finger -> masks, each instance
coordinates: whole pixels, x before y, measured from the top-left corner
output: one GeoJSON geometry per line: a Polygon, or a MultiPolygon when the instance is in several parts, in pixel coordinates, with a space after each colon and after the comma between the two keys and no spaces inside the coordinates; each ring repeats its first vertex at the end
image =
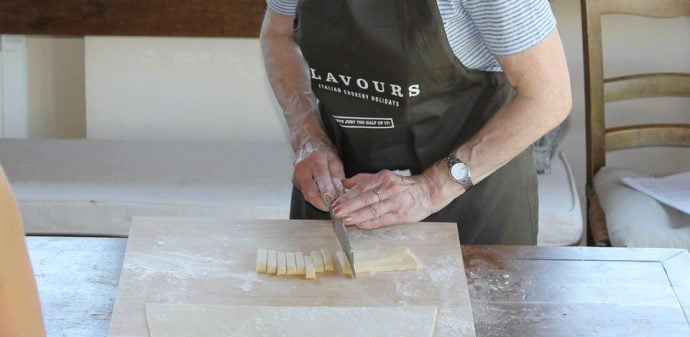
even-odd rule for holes
{"type": "Polygon", "coordinates": [[[363,222],[356,225],[357,228],[364,229],[374,229],[392,225],[402,223],[402,217],[397,213],[390,212],[385,214],[378,218],[363,222]]]}
{"type": "Polygon", "coordinates": [[[342,180],[345,179],[345,175],[344,168],[341,161],[337,159],[330,159],[328,163],[329,170],[331,176],[338,179],[338,180],[342,180]]]}
{"type": "Polygon", "coordinates": [[[301,183],[301,190],[305,200],[311,204],[315,207],[325,212],[329,209],[324,202],[318,187],[313,179],[309,179],[309,181],[301,183]]]}
{"type": "Polygon", "coordinates": [[[394,212],[399,205],[393,200],[389,199],[374,203],[368,206],[359,209],[351,213],[343,218],[343,222],[347,224],[358,224],[374,221],[379,218],[390,212],[394,212]]]}
{"type": "Polygon", "coordinates": [[[332,180],[331,174],[326,160],[317,160],[311,167],[313,178],[318,188],[323,199],[325,205],[329,206],[337,194],[334,186],[332,180]]]}
{"type": "Polygon", "coordinates": [[[337,215],[344,216],[348,213],[375,202],[379,201],[383,198],[382,193],[390,183],[393,183],[391,176],[395,174],[390,171],[384,170],[376,174],[362,174],[351,177],[350,182],[359,182],[351,188],[348,192],[336,200],[333,207],[337,215]],[[378,193],[374,193],[376,198],[372,199],[371,194],[374,190],[378,193]]]}
{"type": "Polygon", "coordinates": [[[332,177],[332,182],[334,187],[335,187],[337,195],[336,194],[336,199],[347,192],[347,190],[342,184],[342,180],[334,177],[332,177]]]}
{"type": "Polygon", "coordinates": [[[297,167],[293,176],[293,184],[302,192],[304,199],[315,207],[323,211],[328,210],[324,203],[318,188],[309,169],[297,167]]]}
{"type": "Polygon", "coordinates": [[[354,199],[358,197],[360,194],[372,189],[379,185],[377,175],[371,174],[358,174],[351,178],[347,179],[343,181],[343,185],[347,188],[349,188],[349,191],[338,199],[333,206],[337,206],[349,202],[354,199]],[[354,182],[356,184],[351,184],[354,182]]]}
{"type": "MultiPolygon", "coordinates": [[[[333,207],[333,211],[336,216],[347,217],[353,213],[371,205],[379,203],[385,199],[384,190],[378,187],[363,192],[345,201],[338,199],[338,203],[333,207]]],[[[353,192],[351,191],[342,197],[344,197],[353,192]]]]}
{"type": "Polygon", "coordinates": [[[334,187],[336,193],[335,198],[336,199],[345,193],[346,193],[346,189],[341,182],[345,179],[344,169],[342,163],[338,160],[329,160],[329,169],[331,177],[331,182],[334,187]]]}
{"type": "Polygon", "coordinates": [[[322,211],[328,211],[327,205],[325,204],[321,194],[316,184],[312,180],[311,186],[302,190],[305,200],[311,204],[315,207],[322,211]]]}
{"type": "Polygon", "coordinates": [[[364,181],[364,180],[369,179],[374,175],[372,174],[362,173],[364,174],[358,174],[350,178],[343,180],[343,184],[346,188],[350,189],[364,181]]]}
{"type": "Polygon", "coordinates": [[[333,184],[332,178],[329,176],[315,176],[314,179],[315,184],[316,184],[319,195],[322,200],[324,205],[328,209],[338,194],[333,184]]]}

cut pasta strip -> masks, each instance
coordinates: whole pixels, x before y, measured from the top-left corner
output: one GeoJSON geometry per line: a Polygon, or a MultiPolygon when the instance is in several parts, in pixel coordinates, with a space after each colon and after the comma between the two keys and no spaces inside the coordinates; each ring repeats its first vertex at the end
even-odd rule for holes
{"type": "Polygon", "coordinates": [[[324,272],[324,265],[323,256],[321,252],[322,251],[311,251],[311,256],[313,260],[315,271],[320,273],[324,272]]]}
{"type": "Polygon", "coordinates": [[[347,257],[345,253],[341,251],[337,251],[336,253],[336,257],[338,262],[341,273],[348,275],[352,275],[352,271],[351,266],[347,257]]]}
{"type": "Polygon", "coordinates": [[[324,271],[329,272],[333,271],[335,270],[333,260],[333,258],[330,252],[331,251],[325,250],[327,249],[322,249],[321,251],[323,259],[324,267],[324,271]]]}
{"type": "Polygon", "coordinates": [[[304,258],[305,262],[306,279],[315,279],[316,277],[316,272],[313,259],[311,256],[307,256],[304,258]]]}
{"type": "Polygon", "coordinates": [[[287,269],[286,256],[284,252],[277,252],[277,270],[276,275],[279,276],[283,276],[287,274],[287,269]]]}
{"type": "Polygon", "coordinates": [[[297,273],[297,275],[305,275],[306,271],[305,272],[305,267],[304,256],[302,252],[296,252],[295,254],[297,273]]]}
{"type": "Polygon", "coordinates": [[[267,273],[270,274],[276,274],[277,270],[277,252],[272,250],[268,250],[267,267],[267,273]]]}
{"type": "Polygon", "coordinates": [[[289,276],[293,276],[297,274],[296,267],[296,265],[295,254],[291,252],[287,252],[285,253],[286,259],[286,275],[289,276]]]}
{"type": "Polygon", "coordinates": [[[267,253],[268,253],[266,249],[260,248],[257,250],[256,271],[257,272],[262,273],[266,273],[267,269],[267,257],[268,259],[267,253]]]}

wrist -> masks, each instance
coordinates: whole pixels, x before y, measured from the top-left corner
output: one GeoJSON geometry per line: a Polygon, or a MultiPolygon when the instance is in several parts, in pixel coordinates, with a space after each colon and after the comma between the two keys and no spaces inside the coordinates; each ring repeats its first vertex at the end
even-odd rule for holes
{"type": "Polygon", "coordinates": [[[337,151],[330,140],[326,137],[319,137],[312,136],[308,137],[300,137],[297,139],[293,139],[292,143],[297,162],[306,157],[313,152],[318,151],[327,151],[332,152],[337,154],[337,151]]]}
{"type": "Polygon", "coordinates": [[[429,193],[431,202],[435,211],[439,210],[451,203],[455,199],[465,192],[465,188],[460,184],[452,179],[449,173],[448,163],[444,160],[442,160],[437,162],[421,174],[425,178],[429,188],[429,193]]]}

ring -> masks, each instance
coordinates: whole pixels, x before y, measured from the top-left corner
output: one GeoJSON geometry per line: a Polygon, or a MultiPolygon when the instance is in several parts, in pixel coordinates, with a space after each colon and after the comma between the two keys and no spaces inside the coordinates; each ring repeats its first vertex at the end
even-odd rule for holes
{"type": "Polygon", "coordinates": [[[379,187],[378,187],[373,190],[374,194],[376,194],[379,199],[380,199],[382,191],[383,190],[379,187]]]}

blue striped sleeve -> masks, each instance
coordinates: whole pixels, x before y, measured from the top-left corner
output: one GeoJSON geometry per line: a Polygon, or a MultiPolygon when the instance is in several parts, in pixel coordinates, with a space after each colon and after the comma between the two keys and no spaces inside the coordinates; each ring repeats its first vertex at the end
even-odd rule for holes
{"type": "Polygon", "coordinates": [[[280,14],[290,16],[294,16],[295,14],[297,3],[298,0],[267,0],[267,4],[270,9],[280,14]]]}
{"type": "Polygon", "coordinates": [[[464,0],[464,7],[489,51],[493,54],[502,56],[515,54],[528,49],[542,41],[556,27],[556,21],[547,0],[464,0]]]}

